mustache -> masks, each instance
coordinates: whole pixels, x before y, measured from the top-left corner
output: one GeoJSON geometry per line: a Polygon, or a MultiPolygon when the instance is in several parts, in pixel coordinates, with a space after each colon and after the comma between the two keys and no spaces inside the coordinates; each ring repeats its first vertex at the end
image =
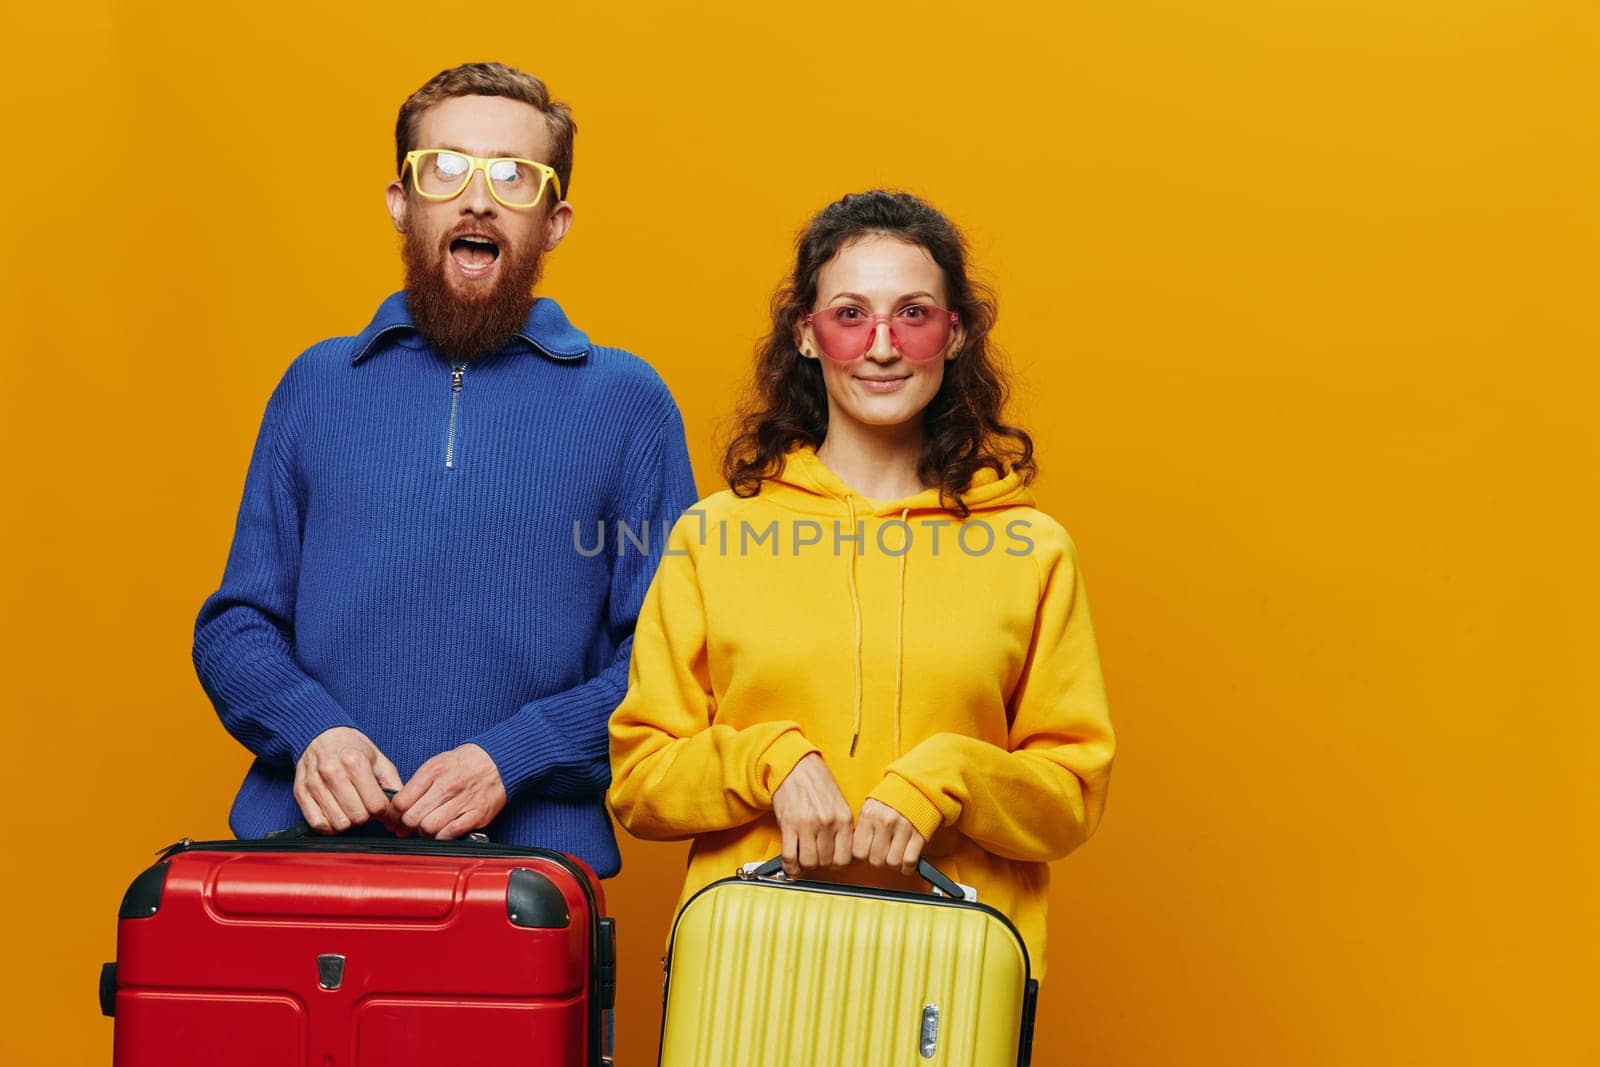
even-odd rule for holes
{"type": "Polygon", "coordinates": [[[504,250],[510,246],[510,241],[495,224],[486,220],[465,219],[442,236],[441,243],[446,249],[456,239],[470,235],[476,235],[486,237],[492,240],[504,250]]]}

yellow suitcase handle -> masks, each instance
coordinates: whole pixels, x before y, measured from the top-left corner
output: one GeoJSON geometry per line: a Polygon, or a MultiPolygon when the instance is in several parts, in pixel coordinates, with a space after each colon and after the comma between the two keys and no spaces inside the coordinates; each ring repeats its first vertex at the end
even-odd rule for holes
{"type": "MultiPolygon", "coordinates": [[[[969,890],[957,883],[941,872],[925,859],[918,859],[918,874],[940,893],[955,900],[964,901],[969,900],[969,890]]],[[[782,855],[764,862],[749,872],[752,877],[772,877],[783,873],[782,855]]]]}

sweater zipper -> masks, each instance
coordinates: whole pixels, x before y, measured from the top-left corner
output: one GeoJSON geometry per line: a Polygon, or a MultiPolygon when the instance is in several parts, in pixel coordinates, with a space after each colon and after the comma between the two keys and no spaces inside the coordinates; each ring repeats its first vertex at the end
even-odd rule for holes
{"type": "Polygon", "coordinates": [[[466,361],[454,361],[452,365],[451,396],[450,413],[445,454],[445,469],[454,469],[455,443],[460,396],[463,387],[464,375],[467,365],[466,361]]]}

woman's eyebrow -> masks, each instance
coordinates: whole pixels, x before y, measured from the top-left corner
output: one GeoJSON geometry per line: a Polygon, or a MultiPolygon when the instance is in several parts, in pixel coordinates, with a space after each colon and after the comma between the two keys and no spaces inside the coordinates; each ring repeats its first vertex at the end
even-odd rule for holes
{"type": "MultiPolygon", "coordinates": [[[[841,292],[831,297],[830,302],[842,299],[848,299],[864,304],[870,303],[869,298],[861,294],[850,292],[841,292]]],[[[905,294],[895,298],[895,302],[899,303],[919,298],[933,301],[933,295],[925,291],[917,291],[912,293],[905,294]]]]}

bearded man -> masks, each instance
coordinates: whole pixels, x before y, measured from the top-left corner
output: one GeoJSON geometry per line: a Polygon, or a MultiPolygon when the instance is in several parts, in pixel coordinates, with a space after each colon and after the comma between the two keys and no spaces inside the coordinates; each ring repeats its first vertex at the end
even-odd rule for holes
{"type": "Polygon", "coordinates": [[[679,410],[657,374],[635,355],[592,344],[551,298],[533,295],[544,255],[559,246],[573,221],[569,195],[575,125],[536,77],[499,64],[469,64],[440,73],[404,102],[396,127],[397,179],[386,188],[389,211],[403,241],[406,289],[387,298],[361,333],[320,342],[293,361],[266,406],[222,583],[199,611],[193,648],[196,670],[225,727],[255,755],[229,816],[234,833],[252,838],[303,819],[315,830],[415,833],[447,840],[485,827],[493,840],[567,850],[607,877],[621,865],[603,797],[608,781],[607,720],[624,695],[635,619],[671,524],[696,498],[679,410]],[[585,543],[625,525],[613,552],[578,550],[585,543]]]}

